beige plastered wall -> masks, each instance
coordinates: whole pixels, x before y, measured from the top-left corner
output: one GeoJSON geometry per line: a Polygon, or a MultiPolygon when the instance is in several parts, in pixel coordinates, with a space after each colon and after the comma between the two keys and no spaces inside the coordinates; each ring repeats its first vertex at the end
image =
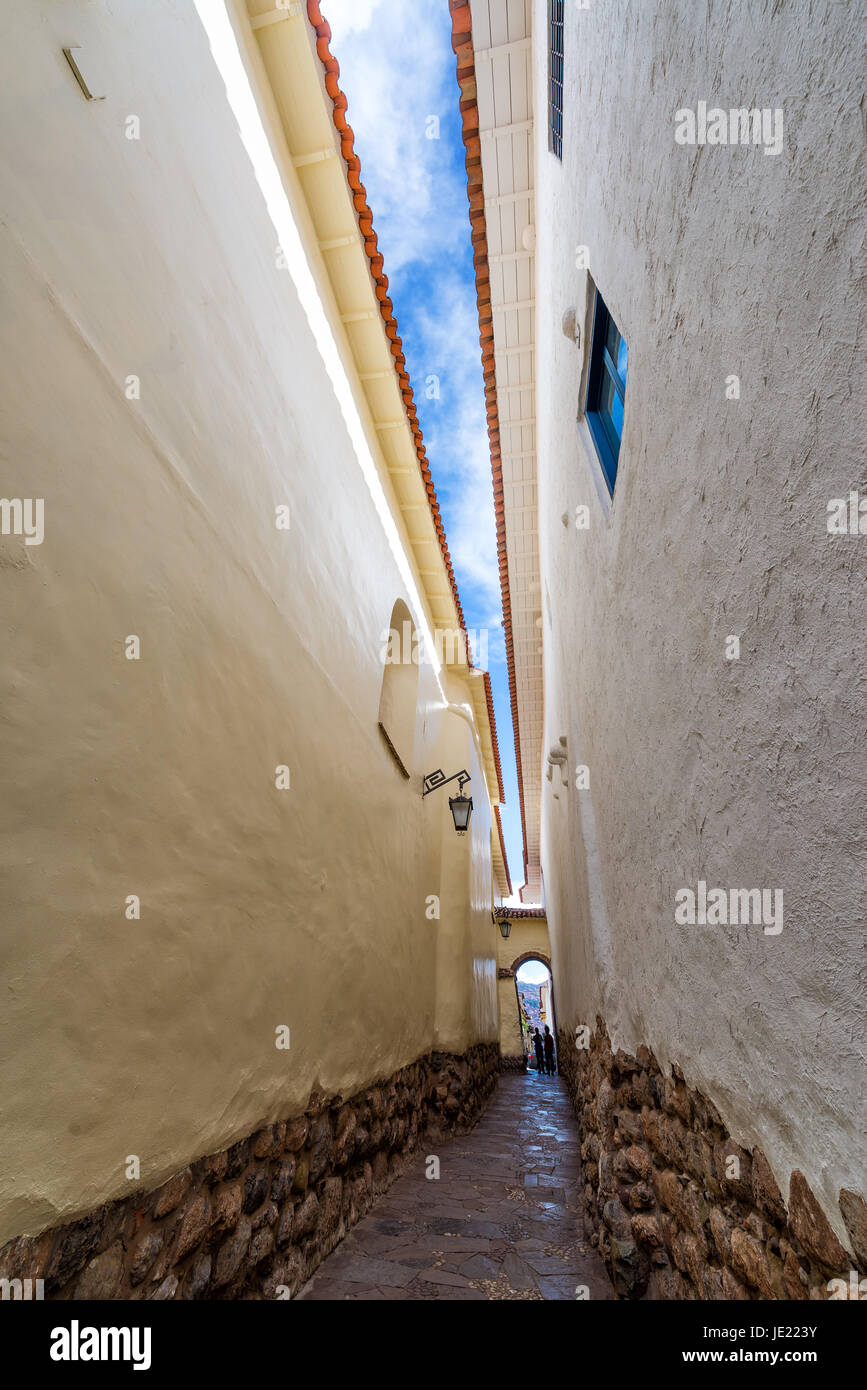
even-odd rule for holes
{"type": "Polygon", "coordinates": [[[290,276],[274,267],[276,238],[193,5],[29,5],[4,20],[0,121],[3,404],[2,495],[45,499],[45,542],[0,538],[0,603],[2,607],[0,869],[3,884],[0,1114],[0,1241],[63,1220],[128,1191],[126,1160],[136,1154],[146,1187],[269,1120],[303,1109],[313,1087],[345,1096],[438,1045],[458,1051],[498,1035],[490,856],[491,820],[467,680],[422,666],[411,779],[401,774],[378,728],[382,637],[397,598],[409,601],[290,276]],[[455,836],[444,790],[422,800],[421,775],[439,766],[471,771],[475,811],[469,836],[455,836]],[[106,101],[85,103],[60,50],[79,42],[106,101]],[[127,114],[141,118],[141,141],[123,137],[127,114]],[[291,530],[275,528],[275,507],[291,506],[291,530]],[[125,639],[140,638],[140,660],[125,659],[125,639]],[[127,376],[140,378],[140,400],[125,398],[127,376]],[[279,765],[289,767],[291,789],[274,786],[279,765]],[[125,917],[128,895],[140,898],[140,919],[125,917]],[[290,1050],[274,1046],[278,1027],[290,1028],[290,1050]],[[425,915],[430,895],[441,898],[440,920],[425,915]]]}

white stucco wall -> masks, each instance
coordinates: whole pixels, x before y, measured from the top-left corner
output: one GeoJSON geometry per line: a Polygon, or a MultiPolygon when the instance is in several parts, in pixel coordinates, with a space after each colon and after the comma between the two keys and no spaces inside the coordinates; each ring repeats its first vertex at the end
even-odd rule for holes
{"type": "Polygon", "coordinates": [[[867,537],[827,535],[826,503],[864,484],[864,374],[855,348],[858,262],[863,238],[864,153],[857,5],[629,3],[566,7],[563,163],[547,152],[547,6],[536,0],[537,297],[539,468],[548,747],[567,735],[570,766],[588,764],[592,790],[553,795],[544,782],[543,862],[560,1022],[569,1026],[604,1015],[616,1046],[646,1044],[710,1096],[741,1143],[762,1145],[785,1193],[793,1166],[803,1169],[839,1233],[838,1188],[863,1188],[863,1020],[857,984],[864,943],[865,759],[864,579],[867,537]],[[575,305],[584,324],[589,275],[575,266],[577,246],[589,247],[589,269],[629,346],[625,426],[614,504],[606,514],[576,424],[584,354],[560,332],[562,312],[575,305]],[[675,110],[707,104],[783,108],[785,148],[774,158],[753,147],[681,147],[674,142],[675,110]],[[675,892],[701,879],[710,886],[783,889],[784,929],[778,936],[756,927],[676,927],[675,892]],[[740,635],[740,660],[725,660],[725,638],[740,635]],[[725,400],[727,375],[740,376],[740,400],[725,400]],[[590,530],[575,530],[575,508],[590,508],[590,530]]]}
{"type": "Polygon", "coordinates": [[[411,781],[400,773],[378,729],[381,634],[404,587],[289,275],[275,266],[275,236],[193,4],[125,4],[41,3],[3,14],[0,158],[5,216],[2,228],[3,496],[45,498],[45,543],[0,538],[0,605],[3,610],[0,839],[3,954],[0,1243],[126,1193],[126,1156],[138,1154],[146,1186],[270,1119],[302,1109],[313,1086],[346,1095],[445,1041],[456,1049],[497,1036],[494,929],[490,920],[490,813],[473,730],[443,703],[471,705],[464,683],[422,669],[411,781]],[[473,773],[474,831],[463,843],[454,835],[444,791],[422,800],[421,775],[456,758],[473,773]],[[78,41],[106,101],[86,104],[60,50],[78,41]],[[455,946],[446,959],[425,899],[443,893],[455,946]],[[276,530],[275,506],[291,505],[291,531],[276,530]],[[127,114],[141,118],[141,141],[123,137],[127,114]],[[274,788],[277,765],[290,767],[291,791],[274,788]],[[124,398],[127,375],[140,376],[141,400],[124,398]],[[141,660],[124,658],[127,635],[141,638],[141,660]],[[291,1050],[276,1050],[276,1026],[291,1027],[291,1050]],[[141,920],[125,919],[126,898],[140,896],[141,920]],[[454,1011],[441,1019],[436,989],[446,989],[454,1011]]]}

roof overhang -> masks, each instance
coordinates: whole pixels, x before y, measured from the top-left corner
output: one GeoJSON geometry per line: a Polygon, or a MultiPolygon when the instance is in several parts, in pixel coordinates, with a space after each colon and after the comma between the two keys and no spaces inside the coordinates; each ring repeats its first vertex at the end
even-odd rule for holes
{"type": "Polygon", "coordinates": [[[308,258],[352,387],[365,433],[425,606],[425,616],[434,635],[441,634],[445,668],[469,679],[488,792],[498,828],[492,849],[497,886],[504,895],[512,892],[497,808],[504,798],[495,719],[489,676],[473,667],[462,607],[384,269],[354,145],[354,133],[346,118],[347,100],[339,86],[339,65],[329,49],[331,31],[316,0],[275,5],[273,0],[231,0],[235,26],[262,117],[295,212],[303,228],[308,258]]]}
{"type": "Polygon", "coordinates": [[[530,902],[541,899],[540,842],[544,722],[542,642],[543,636],[538,534],[535,361],[535,220],[532,64],[529,6],[508,6],[500,0],[450,0],[464,143],[494,493],[506,644],[524,846],[525,885],[520,895],[530,902]]]}

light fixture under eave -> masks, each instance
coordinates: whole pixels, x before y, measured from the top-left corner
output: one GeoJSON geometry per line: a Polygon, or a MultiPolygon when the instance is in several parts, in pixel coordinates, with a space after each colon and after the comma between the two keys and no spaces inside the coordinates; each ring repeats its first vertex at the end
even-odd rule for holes
{"type": "Polygon", "coordinates": [[[449,797],[449,803],[456,832],[462,835],[468,830],[473,804],[472,797],[464,796],[464,787],[470,780],[470,775],[465,769],[447,778],[440,768],[423,778],[423,797],[440,787],[454,780],[459,781],[459,793],[457,797],[449,797]]]}
{"type": "Polygon", "coordinates": [[[511,930],[511,922],[507,919],[499,921],[498,925],[502,936],[504,940],[508,940],[511,930]]]}

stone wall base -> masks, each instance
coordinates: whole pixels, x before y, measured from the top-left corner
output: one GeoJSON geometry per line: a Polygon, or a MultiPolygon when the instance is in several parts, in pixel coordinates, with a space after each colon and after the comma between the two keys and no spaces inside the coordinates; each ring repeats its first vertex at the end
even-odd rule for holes
{"type": "Polygon", "coordinates": [[[640,1048],[636,1056],[612,1051],[603,1019],[599,1018],[589,1048],[579,1050],[562,1029],[558,1057],[579,1122],[584,1181],[584,1229],[606,1262],[617,1296],[625,1299],[818,1300],[847,1297],[833,1279],[857,1286],[849,1271],[864,1273],[867,1262],[867,1207],[860,1195],[842,1190],[839,1204],[853,1253],[842,1247],[801,1172],[791,1174],[788,1204],[784,1200],[761,1150],[745,1151],[732,1140],[712,1102],[686,1085],[677,1066],[667,1078],[648,1049],[640,1048]]]}
{"type": "Polygon", "coordinates": [[[506,1057],[500,1056],[499,1069],[503,1072],[517,1072],[523,1074],[526,1072],[526,1064],[523,1057],[506,1057]]]}
{"type": "Polygon", "coordinates": [[[152,1300],[255,1299],[294,1296],[320,1263],[398,1175],[423,1134],[433,1139],[473,1127],[497,1082],[499,1045],[479,1044],[461,1056],[433,1052],[346,1101],[314,1094],[304,1115],[268,1126],[222,1151],[199,1159],[152,1193],[140,1191],[36,1237],[19,1237],[0,1250],[0,1279],[43,1279],[46,1299],[152,1300]]]}

